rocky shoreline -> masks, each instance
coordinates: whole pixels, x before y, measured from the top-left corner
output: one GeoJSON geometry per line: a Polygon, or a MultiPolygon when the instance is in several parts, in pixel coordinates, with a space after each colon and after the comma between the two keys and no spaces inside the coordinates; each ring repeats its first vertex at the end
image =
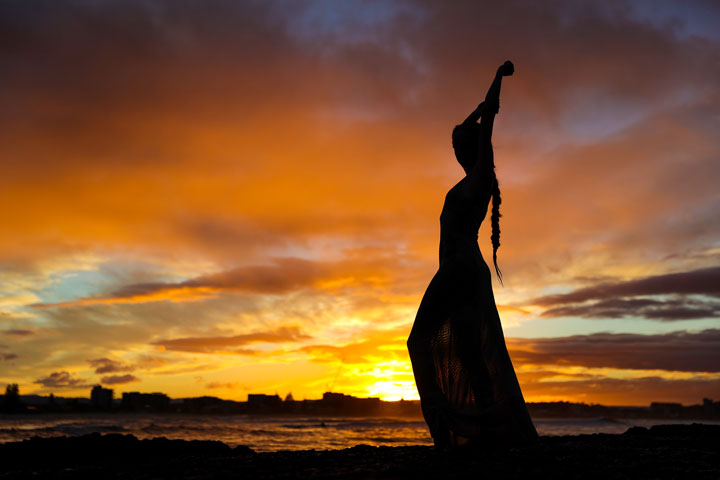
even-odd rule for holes
{"type": "Polygon", "coordinates": [[[0,444],[0,479],[35,478],[67,479],[72,478],[193,479],[282,479],[305,478],[334,479],[466,478],[474,477],[501,478],[518,478],[534,476],[551,476],[555,478],[624,478],[631,479],[720,478],[720,425],[662,425],[649,428],[633,427],[621,435],[599,434],[573,436],[543,437],[534,445],[501,450],[438,454],[430,447],[374,447],[362,445],[342,450],[316,451],[286,451],[257,453],[245,445],[232,448],[221,442],[173,440],[162,438],[140,440],[131,435],[109,434],[93,434],[76,437],[34,438],[20,442],[0,444]]]}

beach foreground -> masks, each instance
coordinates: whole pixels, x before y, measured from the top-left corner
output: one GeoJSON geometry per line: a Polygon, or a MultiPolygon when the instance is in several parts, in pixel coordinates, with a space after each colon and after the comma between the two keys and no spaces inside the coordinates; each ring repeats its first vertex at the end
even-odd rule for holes
{"type": "Polygon", "coordinates": [[[691,425],[662,425],[649,428],[634,427],[619,435],[604,434],[552,437],[542,437],[536,445],[493,451],[477,451],[442,455],[435,453],[432,447],[374,447],[362,445],[342,450],[316,451],[288,451],[257,453],[244,445],[232,448],[220,442],[173,440],[162,438],[139,440],[131,435],[109,434],[93,434],[75,437],[38,438],[0,445],[0,479],[19,478],[40,478],[227,479],[260,478],[265,479],[310,478],[333,479],[458,478],[482,477],[491,478],[517,478],[543,474],[564,478],[720,478],[720,426],[695,424],[691,425]]]}

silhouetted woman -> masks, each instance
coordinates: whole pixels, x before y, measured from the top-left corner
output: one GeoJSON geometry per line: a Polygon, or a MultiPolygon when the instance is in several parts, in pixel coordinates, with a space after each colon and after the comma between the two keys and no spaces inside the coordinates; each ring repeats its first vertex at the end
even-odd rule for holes
{"type": "Polygon", "coordinates": [[[451,135],[455,156],[467,175],[447,193],[441,215],[440,266],[425,292],[407,343],[424,416],[436,446],[444,450],[468,444],[517,444],[536,440],[537,433],[531,420],[508,353],[492,289],[490,270],[482,256],[477,241],[479,228],[485,216],[492,196],[492,228],[493,260],[498,278],[502,282],[497,260],[499,241],[500,194],[496,176],[491,140],[494,118],[499,109],[499,99],[502,77],[512,75],[515,70],[511,62],[506,62],[498,70],[485,99],[451,135]]]}

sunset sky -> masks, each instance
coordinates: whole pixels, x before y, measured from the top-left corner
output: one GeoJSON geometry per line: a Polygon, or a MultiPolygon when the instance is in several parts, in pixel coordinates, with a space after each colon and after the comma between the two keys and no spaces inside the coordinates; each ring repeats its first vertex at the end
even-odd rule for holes
{"type": "MultiPolygon", "coordinates": [[[[483,98],[497,66],[510,58],[517,72],[504,82],[493,142],[502,198],[500,265],[505,285],[493,284],[507,342],[526,400],[646,405],[652,401],[700,403],[705,396],[720,401],[720,28],[720,4],[712,1],[460,1],[0,0],[0,386],[18,382],[21,394],[87,396],[95,383],[125,391],[164,392],[173,397],[210,395],[245,401],[248,393],[293,394],[295,399],[318,398],[327,390],[394,400],[418,398],[405,344],[421,298],[438,265],[439,217],[445,193],[464,175],[451,149],[450,132],[483,98]]],[[[480,248],[487,262],[493,259],[488,218],[479,233],[480,248]]]]}

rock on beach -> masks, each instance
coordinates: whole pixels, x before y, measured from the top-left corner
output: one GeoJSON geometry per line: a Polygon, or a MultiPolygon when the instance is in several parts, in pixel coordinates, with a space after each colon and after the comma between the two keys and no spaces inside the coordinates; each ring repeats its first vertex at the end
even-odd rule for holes
{"type": "Polygon", "coordinates": [[[542,437],[536,444],[512,448],[441,453],[428,446],[388,447],[357,446],[341,450],[282,451],[257,453],[245,446],[231,447],[219,441],[190,441],[159,438],[140,440],[131,435],[111,434],[92,434],[75,437],[34,438],[20,442],[0,444],[0,479],[39,478],[67,479],[74,478],[191,479],[289,479],[301,478],[334,479],[515,478],[550,477],[554,478],[673,479],[679,478],[720,479],[720,425],[688,425],[661,425],[648,428],[634,427],[619,435],[606,434],[542,437]]]}

